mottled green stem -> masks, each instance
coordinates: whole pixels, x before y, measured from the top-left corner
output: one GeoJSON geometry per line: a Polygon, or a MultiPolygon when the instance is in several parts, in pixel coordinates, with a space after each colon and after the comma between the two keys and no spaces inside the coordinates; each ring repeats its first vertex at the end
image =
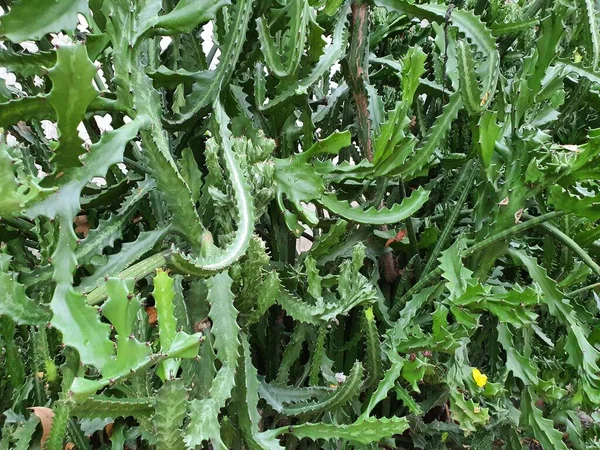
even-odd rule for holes
{"type": "Polygon", "coordinates": [[[368,80],[368,60],[367,56],[368,46],[369,6],[364,0],[354,0],[351,7],[351,32],[352,34],[349,53],[347,58],[348,70],[348,84],[353,95],[356,105],[357,119],[358,139],[363,156],[370,162],[373,158],[371,135],[371,126],[369,118],[368,103],[368,97],[366,89],[366,83],[368,80]]]}
{"type": "MultiPolygon", "coordinates": [[[[158,269],[166,266],[167,261],[166,258],[171,252],[171,250],[166,250],[153,255],[135,264],[118,274],[117,277],[125,279],[128,278],[132,278],[137,281],[149,275],[158,269]]],[[[108,292],[104,284],[91,291],[87,296],[87,304],[94,305],[101,303],[107,296],[108,292]]]]}

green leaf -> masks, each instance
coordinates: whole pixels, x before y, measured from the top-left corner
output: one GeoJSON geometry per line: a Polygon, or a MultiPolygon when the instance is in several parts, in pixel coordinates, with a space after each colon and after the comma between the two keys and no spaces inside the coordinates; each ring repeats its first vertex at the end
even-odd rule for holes
{"type": "Polygon", "coordinates": [[[482,97],[480,88],[477,79],[477,74],[475,68],[475,64],[472,51],[469,44],[460,39],[457,44],[457,58],[459,73],[460,91],[466,110],[472,115],[476,115],[480,113],[482,108],[482,97]]]}
{"type": "Polygon", "coordinates": [[[484,167],[488,168],[491,163],[496,140],[500,137],[500,134],[502,127],[496,123],[497,113],[489,110],[483,113],[480,118],[478,123],[479,129],[479,146],[484,167]]]}
{"type": "Polygon", "coordinates": [[[184,440],[187,447],[192,448],[199,445],[204,441],[210,441],[215,448],[220,450],[225,448],[221,438],[218,417],[220,411],[225,405],[230,396],[235,383],[235,374],[238,363],[240,340],[239,334],[240,329],[236,321],[238,313],[233,304],[234,297],[231,291],[232,280],[226,272],[221,272],[208,280],[208,298],[211,303],[211,308],[209,314],[213,324],[211,331],[214,337],[214,346],[222,365],[212,382],[208,397],[201,400],[194,399],[190,404],[190,416],[191,420],[185,432],[184,440]]]}
{"type": "Polygon", "coordinates": [[[533,433],[535,437],[544,448],[561,450],[565,450],[568,448],[562,440],[563,433],[554,428],[553,421],[544,417],[542,411],[535,406],[535,400],[533,397],[531,388],[526,388],[522,395],[521,404],[521,424],[528,427],[533,433]]]}
{"type": "Polygon", "coordinates": [[[75,166],[81,166],[80,156],[87,150],[82,146],[83,140],[79,137],[77,128],[84,119],[87,108],[91,102],[99,94],[94,88],[92,82],[97,69],[88,57],[86,46],[81,44],[65,45],[56,48],[57,55],[56,64],[47,72],[52,82],[52,89],[47,97],[48,101],[56,111],[58,134],[58,146],[55,150],[53,161],[56,165],[56,172],[75,166]]]}
{"type": "MultiPolygon", "coordinates": [[[[216,99],[220,90],[227,85],[241,53],[252,12],[253,0],[239,0],[233,8],[232,21],[228,28],[233,31],[224,37],[224,45],[220,48],[221,52],[219,65],[215,71],[208,71],[198,74],[197,82],[193,86],[192,91],[186,98],[186,104],[174,118],[174,123],[182,123],[189,120],[198,112],[216,99]]],[[[190,0],[185,0],[185,4],[195,8],[204,3],[190,0]]],[[[215,0],[211,0],[210,3],[215,3],[215,0]]]]}
{"type": "Polygon", "coordinates": [[[449,102],[444,107],[441,115],[438,117],[421,143],[407,160],[394,174],[401,177],[406,180],[412,180],[427,165],[431,157],[446,135],[450,128],[452,123],[457,116],[462,106],[462,102],[459,93],[455,93],[450,96],[449,102]]]}
{"type": "Polygon", "coordinates": [[[73,31],[78,22],[78,13],[88,14],[88,2],[84,0],[54,0],[49,3],[44,0],[21,0],[14,3],[9,13],[3,16],[0,22],[0,33],[13,42],[18,43],[30,39],[41,39],[44,35],[52,32],[57,33],[61,31],[73,31]]]}
{"type": "Polygon", "coordinates": [[[18,342],[15,341],[16,324],[7,315],[0,317],[0,336],[4,350],[3,365],[4,373],[7,380],[11,384],[13,388],[18,389],[24,386],[26,378],[25,370],[25,366],[18,342]]]}
{"type": "MultiPolygon", "coordinates": [[[[152,294],[155,300],[155,307],[157,312],[160,346],[163,351],[170,348],[176,334],[177,321],[174,315],[174,305],[173,300],[175,296],[174,286],[174,279],[170,277],[167,272],[159,269],[153,280],[154,288],[152,294]]],[[[172,359],[162,363],[159,367],[158,372],[159,377],[164,381],[168,379],[172,379],[176,377],[181,362],[172,359]]]]}
{"type": "Polygon", "coordinates": [[[461,429],[466,432],[476,432],[478,427],[482,427],[488,424],[490,418],[488,408],[482,408],[471,400],[465,400],[463,394],[453,389],[450,393],[450,402],[453,419],[457,421],[461,429]]]}
{"type": "MultiPolygon", "coordinates": [[[[100,368],[103,377],[98,380],[91,380],[79,377],[75,378],[71,390],[72,397],[78,401],[85,399],[103,387],[125,379],[139,371],[168,359],[175,358],[191,358],[197,355],[200,334],[188,335],[182,331],[177,332],[168,347],[157,354],[153,354],[150,346],[137,340],[133,333],[133,326],[136,321],[141,304],[139,300],[132,295],[134,283],[131,279],[110,278],[105,282],[108,293],[108,299],[103,306],[102,313],[112,324],[117,333],[116,338],[116,358],[109,358],[100,368]]],[[[112,349],[113,343],[107,338],[105,343],[112,349]]],[[[82,343],[85,347],[86,340],[82,343]]]]}
{"type": "Polygon", "coordinates": [[[308,94],[308,89],[322,77],[331,67],[335,62],[342,58],[347,41],[346,17],[349,9],[349,5],[342,7],[339,11],[332,37],[332,44],[328,46],[313,69],[308,76],[298,81],[289,84],[277,95],[266,103],[264,98],[257,98],[257,106],[262,110],[267,111],[272,109],[297,96],[308,94]]]}
{"type": "Polygon", "coordinates": [[[63,343],[76,349],[83,363],[92,365],[101,370],[113,356],[114,352],[113,343],[109,340],[110,330],[110,325],[101,322],[97,309],[87,305],[85,297],[68,285],[60,284],[56,288],[50,305],[53,313],[51,324],[61,332],[63,343]]]}
{"type": "MultiPolygon", "coordinates": [[[[485,63],[480,66],[480,74],[483,81],[482,91],[488,94],[487,103],[491,101],[494,95],[499,74],[499,65],[500,59],[495,40],[492,34],[478,16],[472,12],[456,8],[452,12],[450,18],[452,25],[456,26],[486,59],[485,63]]],[[[375,4],[397,13],[428,20],[432,22],[444,23],[448,9],[446,5],[430,4],[413,4],[407,0],[376,0],[375,4]]]]}
{"type": "Polygon", "coordinates": [[[417,188],[409,197],[404,199],[400,204],[396,204],[390,208],[375,209],[373,206],[366,210],[359,208],[352,207],[347,201],[338,200],[334,194],[324,194],[319,201],[323,206],[332,212],[341,216],[346,219],[361,223],[376,225],[380,225],[393,224],[401,221],[409,217],[421,208],[429,198],[429,192],[422,187],[417,188]]]}
{"type": "Polygon", "coordinates": [[[366,353],[366,363],[369,376],[369,380],[368,384],[373,385],[378,384],[383,375],[383,369],[381,345],[372,307],[364,310],[364,329],[366,344],[365,343],[366,353]]]}
{"type": "Polygon", "coordinates": [[[360,419],[364,419],[368,417],[377,404],[386,399],[390,390],[393,389],[396,381],[400,376],[404,361],[403,359],[396,357],[378,385],[374,393],[370,396],[368,404],[360,419]]]}
{"type": "Polygon", "coordinates": [[[306,28],[308,24],[310,10],[307,2],[300,0],[294,0],[287,5],[287,13],[290,17],[289,26],[285,27],[289,35],[285,48],[280,52],[275,41],[271,36],[268,20],[261,18],[256,18],[257,29],[262,52],[269,68],[277,77],[285,77],[296,71],[305,47],[307,33],[306,28]],[[282,60],[282,52],[286,61],[282,60]]]}
{"type": "Polygon", "coordinates": [[[156,444],[157,448],[167,448],[175,450],[185,450],[181,429],[186,415],[187,399],[188,395],[183,380],[177,380],[169,380],[159,389],[156,395],[155,412],[153,419],[154,426],[156,431],[156,444]]]}
{"type": "Polygon", "coordinates": [[[337,389],[328,396],[318,401],[296,404],[283,407],[283,413],[292,416],[296,415],[317,414],[326,411],[331,411],[338,407],[344,406],[359,395],[364,371],[362,364],[357,360],[352,369],[345,382],[340,385],[337,389]]]}
{"type": "Polygon", "coordinates": [[[23,97],[9,101],[5,103],[1,103],[0,114],[0,126],[7,127],[20,121],[31,119],[48,119],[52,117],[53,110],[52,106],[47,100],[46,96],[36,95],[35,96],[23,97]]]}
{"type": "Polygon", "coordinates": [[[162,35],[169,34],[190,33],[198,26],[214,19],[218,11],[225,6],[231,4],[230,0],[179,0],[173,9],[168,13],[160,16],[154,15],[139,24],[137,38],[152,28],[162,35]]]}
{"type": "Polygon", "coordinates": [[[447,280],[446,286],[450,292],[450,299],[458,298],[466,292],[469,286],[469,282],[472,278],[473,272],[465,267],[462,262],[462,253],[465,247],[465,243],[461,240],[457,240],[451,247],[441,253],[439,260],[440,264],[439,268],[442,270],[442,277],[447,280]]]}
{"type": "Polygon", "coordinates": [[[0,252],[0,292],[3,292],[0,296],[0,315],[6,315],[19,325],[43,325],[47,323],[50,318],[50,313],[46,307],[36,303],[26,295],[24,286],[17,282],[15,274],[9,274],[8,270],[11,257],[0,252]]]}
{"type": "Polygon", "coordinates": [[[85,185],[95,177],[104,177],[110,166],[122,161],[124,149],[127,143],[135,137],[143,121],[136,119],[131,122],[115,130],[104,133],[99,141],[91,146],[90,151],[80,159],[84,166],[68,168],[56,181],[58,189],[46,198],[27,209],[26,213],[29,217],[34,218],[43,215],[49,218],[54,218],[60,213],[73,218],[80,209],[80,198],[81,192],[85,185]]]}
{"type": "Polygon", "coordinates": [[[252,449],[265,450],[283,450],[284,448],[279,443],[275,436],[271,435],[267,432],[259,432],[259,425],[261,417],[258,411],[259,389],[260,385],[257,376],[257,372],[252,363],[250,348],[246,336],[244,336],[242,342],[243,353],[240,357],[240,363],[236,375],[236,389],[234,398],[234,402],[242,434],[249,445],[252,449]]]}
{"type": "Polygon", "coordinates": [[[312,400],[316,398],[321,399],[325,397],[332,392],[332,388],[317,386],[301,388],[276,384],[270,384],[262,381],[258,389],[261,398],[265,400],[272,408],[278,412],[282,412],[285,407],[284,405],[290,403],[302,403],[312,400]]]}
{"type": "Polygon", "coordinates": [[[181,173],[182,176],[189,187],[192,194],[192,200],[195,202],[199,200],[200,192],[202,185],[202,174],[194,157],[193,153],[190,148],[185,148],[182,152],[182,157],[180,161],[181,173]]]}
{"type": "Polygon", "coordinates": [[[23,53],[17,53],[10,50],[3,50],[0,54],[0,66],[6,67],[8,71],[19,73],[26,77],[43,74],[56,63],[56,52],[45,52],[39,51],[36,53],[29,54],[23,53]]]}
{"type": "Polygon", "coordinates": [[[35,201],[39,200],[53,192],[53,189],[43,188],[38,184],[38,180],[32,176],[25,174],[20,160],[12,156],[13,152],[11,148],[6,145],[4,134],[0,134],[0,217],[9,217],[19,212],[24,208],[35,201]]]}
{"type": "Polygon", "coordinates": [[[345,439],[365,445],[378,442],[383,439],[402,434],[409,428],[408,420],[404,417],[400,418],[395,416],[391,418],[368,418],[364,420],[360,420],[352,424],[346,425],[319,423],[307,423],[290,427],[291,431],[284,427],[276,430],[268,431],[269,434],[275,435],[288,432],[300,439],[307,438],[314,440],[322,439],[326,440],[335,439],[345,439]]]}
{"type": "MultiPolygon", "coordinates": [[[[217,123],[223,151],[223,155],[230,173],[230,178],[235,195],[237,211],[237,230],[234,237],[223,250],[216,249],[209,237],[203,235],[203,244],[209,243],[204,249],[209,257],[188,255],[178,252],[174,252],[170,261],[172,266],[183,273],[204,276],[227,268],[243,256],[251,240],[254,225],[255,211],[250,192],[250,188],[234,152],[230,141],[231,133],[228,128],[229,119],[222,105],[217,101],[214,105],[214,116],[217,123]]],[[[190,239],[199,239],[199,235],[190,239]]]]}
{"type": "Polygon", "coordinates": [[[502,346],[506,354],[506,369],[514,374],[514,376],[522,380],[525,386],[531,385],[535,386],[540,382],[537,373],[538,371],[536,366],[531,359],[524,356],[517,351],[514,344],[512,334],[506,324],[500,324],[497,326],[498,332],[498,341],[502,346]]]}
{"type": "Polygon", "coordinates": [[[492,32],[495,37],[499,37],[501,36],[515,34],[531,29],[535,26],[539,24],[539,19],[522,19],[520,20],[515,20],[508,22],[499,23],[495,23],[490,26],[492,32]]]}

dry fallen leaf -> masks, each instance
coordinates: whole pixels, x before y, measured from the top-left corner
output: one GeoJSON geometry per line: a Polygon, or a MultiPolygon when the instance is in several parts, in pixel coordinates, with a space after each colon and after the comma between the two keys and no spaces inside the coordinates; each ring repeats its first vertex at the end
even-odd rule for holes
{"type": "Polygon", "coordinates": [[[76,233],[81,233],[86,238],[89,232],[90,226],[86,215],[79,215],[81,216],[76,216],[74,219],[74,223],[77,227],[75,229],[76,233]]]}
{"type": "Polygon", "coordinates": [[[32,407],[28,409],[32,410],[34,415],[35,415],[39,418],[42,425],[43,430],[40,444],[43,449],[49,436],[51,429],[54,413],[52,409],[45,407],[32,407]]]}
{"type": "Polygon", "coordinates": [[[564,145],[560,145],[560,147],[573,152],[578,153],[580,152],[579,146],[575,145],[566,144],[564,145]]]}
{"type": "Polygon", "coordinates": [[[522,216],[524,211],[523,209],[519,209],[514,215],[515,223],[516,224],[520,223],[522,221],[520,220],[522,216]]]}
{"type": "Polygon", "coordinates": [[[401,241],[405,237],[407,233],[406,229],[401,229],[397,234],[396,236],[389,239],[387,241],[385,245],[387,247],[389,247],[393,243],[401,241]]]}
{"type": "Polygon", "coordinates": [[[75,448],[75,444],[71,442],[69,442],[65,445],[64,450],[73,450],[75,448]]]}
{"type": "Polygon", "coordinates": [[[509,198],[508,196],[506,197],[497,204],[500,206],[505,206],[509,204],[509,198]]]}
{"type": "Polygon", "coordinates": [[[147,306],[146,308],[145,306],[145,310],[148,315],[148,323],[151,325],[155,325],[157,322],[157,311],[155,307],[151,306],[147,306]]]}

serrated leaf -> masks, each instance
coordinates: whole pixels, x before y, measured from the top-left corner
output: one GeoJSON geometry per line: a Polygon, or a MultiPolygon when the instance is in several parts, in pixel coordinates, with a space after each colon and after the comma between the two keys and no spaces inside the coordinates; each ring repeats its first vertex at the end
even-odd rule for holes
{"type": "Polygon", "coordinates": [[[258,430],[261,417],[258,411],[259,389],[259,383],[256,370],[252,363],[250,348],[246,336],[243,336],[242,343],[243,352],[240,358],[239,368],[236,375],[236,392],[234,397],[235,407],[238,413],[238,419],[242,434],[248,444],[252,449],[263,450],[283,450],[284,448],[279,444],[278,440],[267,432],[262,433],[258,430]]]}
{"type": "Polygon", "coordinates": [[[497,113],[493,111],[485,111],[481,116],[479,122],[479,143],[483,164],[485,168],[489,167],[492,160],[495,144],[500,134],[501,128],[496,121],[497,117],[497,113]]]}
{"type": "Polygon", "coordinates": [[[338,200],[335,194],[324,194],[319,201],[323,206],[332,212],[341,216],[347,220],[374,225],[380,225],[393,224],[401,221],[409,217],[421,208],[429,198],[429,192],[422,187],[419,187],[400,203],[396,204],[389,208],[376,209],[372,207],[366,210],[359,208],[353,207],[346,201],[338,200]]]}
{"type": "MultiPolygon", "coordinates": [[[[174,313],[174,305],[173,300],[175,296],[175,292],[173,288],[174,283],[174,279],[169,277],[168,273],[162,270],[158,270],[153,280],[154,288],[152,294],[155,300],[155,307],[157,311],[159,332],[159,338],[161,350],[165,350],[170,347],[174,339],[176,332],[177,322],[174,313]]],[[[159,367],[158,373],[163,381],[176,376],[180,365],[179,361],[171,359],[162,363],[159,367]]]]}
{"type": "Polygon", "coordinates": [[[13,158],[5,141],[6,137],[4,134],[0,134],[0,217],[9,217],[20,212],[25,207],[43,198],[53,192],[53,189],[45,188],[41,187],[35,177],[22,175],[19,172],[15,173],[15,167],[18,171],[21,165],[19,160],[13,158]]]}
{"type": "Polygon", "coordinates": [[[287,5],[287,13],[290,17],[289,26],[285,26],[289,35],[285,48],[281,52],[271,35],[268,20],[261,18],[256,18],[257,29],[262,52],[269,69],[279,77],[285,77],[294,72],[297,68],[305,46],[307,33],[306,28],[308,24],[309,16],[309,4],[302,0],[294,0],[287,5]]]}
{"type": "Polygon", "coordinates": [[[24,286],[18,283],[14,274],[9,274],[8,270],[11,257],[8,255],[0,253],[0,315],[6,315],[19,325],[42,325],[47,323],[51,315],[47,308],[41,305],[37,304],[27,296],[24,286]]]}
{"type": "Polygon", "coordinates": [[[209,291],[208,298],[211,303],[211,308],[209,314],[213,324],[211,331],[214,337],[214,345],[218,358],[222,364],[211,384],[208,398],[201,400],[194,399],[190,404],[190,414],[191,420],[186,430],[184,440],[187,447],[192,448],[209,440],[215,448],[225,450],[220,434],[220,426],[218,420],[219,412],[225,405],[235,384],[235,373],[238,362],[240,342],[239,335],[240,328],[237,323],[237,312],[233,305],[234,296],[231,290],[232,280],[226,272],[222,272],[209,279],[208,284],[209,291]]]}
{"type": "Polygon", "coordinates": [[[160,30],[161,34],[167,33],[169,34],[186,33],[190,33],[198,26],[214,19],[217,12],[224,6],[230,4],[230,0],[179,0],[173,9],[166,14],[160,15],[154,15],[139,24],[138,37],[142,35],[150,29],[160,30]]]}
{"type": "Polygon", "coordinates": [[[353,365],[352,369],[345,382],[340,385],[339,387],[328,396],[319,401],[285,406],[282,412],[287,415],[292,415],[317,414],[324,411],[333,410],[338,407],[343,406],[359,395],[364,371],[362,364],[358,361],[353,365]]]}
{"type": "Polygon", "coordinates": [[[267,432],[273,435],[285,432],[289,432],[300,439],[305,438],[316,440],[344,439],[365,445],[378,442],[385,438],[390,438],[395,435],[403,434],[409,427],[408,420],[404,417],[400,418],[395,416],[391,418],[368,418],[364,420],[360,420],[352,424],[346,425],[319,423],[307,423],[290,427],[291,431],[284,428],[267,432]]]}
{"type": "Polygon", "coordinates": [[[56,58],[56,52],[44,52],[40,51],[36,53],[17,53],[10,50],[3,50],[0,54],[0,66],[6,67],[8,71],[19,73],[26,77],[34,75],[38,75],[44,73],[47,69],[55,64],[56,58]]]}
{"type": "Polygon", "coordinates": [[[103,177],[112,165],[122,161],[125,145],[135,137],[143,121],[136,119],[115,130],[104,133],[99,141],[91,146],[90,152],[81,159],[85,166],[68,168],[57,180],[58,189],[46,198],[27,209],[26,213],[29,217],[33,218],[43,215],[49,218],[55,218],[60,212],[68,217],[74,217],[80,209],[80,194],[85,185],[95,177],[103,177]]]}
{"type": "Polygon", "coordinates": [[[156,432],[156,444],[157,448],[161,448],[177,450],[182,450],[185,448],[181,430],[186,414],[187,399],[188,395],[183,380],[168,380],[158,391],[156,395],[155,410],[153,421],[156,432]]]}
{"type": "Polygon", "coordinates": [[[468,288],[469,282],[472,278],[473,272],[465,267],[462,262],[462,252],[465,247],[464,241],[458,240],[446,250],[442,252],[439,259],[442,275],[447,281],[446,285],[450,293],[450,299],[457,298],[464,294],[468,288]]]}
{"type": "Polygon", "coordinates": [[[450,401],[453,420],[457,420],[462,431],[469,432],[476,432],[478,428],[487,425],[490,419],[488,408],[482,408],[471,400],[465,400],[464,395],[454,389],[450,393],[450,401]]]}
{"type": "Polygon", "coordinates": [[[114,354],[113,343],[109,340],[110,330],[110,325],[101,322],[98,312],[95,308],[88,306],[85,297],[73,289],[70,285],[61,284],[56,287],[50,306],[53,312],[52,325],[62,333],[62,339],[63,343],[76,349],[83,363],[92,365],[101,370],[114,354]]]}
{"type": "Polygon", "coordinates": [[[7,127],[20,121],[31,119],[48,119],[52,117],[53,109],[51,105],[43,95],[36,95],[25,97],[17,98],[1,104],[0,113],[0,126],[7,127]]]}
{"type": "Polygon", "coordinates": [[[88,10],[87,0],[54,0],[49,3],[44,0],[22,0],[12,5],[10,12],[2,17],[0,24],[0,34],[5,36],[12,41],[16,43],[31,39],[39,39],[50,32],[73,31],[78,22],[78,13],[86,14],[88,10]],[[41,10],[45,14],[40,14],[41,10]]]}
{"type": "Polygon", "coordinates": [[[404,363],[404,359],[396,358],[392,363],[389,369],[385,373],[383,378],[379,383],[375,391],[371,396],[368,404],[365,410],[361,416],[361,418],[367,418],[378,403],[387,398],[389,392],[394,386],[397,379],[400,378],[402,368],[404,363]]]}
{"type": "MultiPolygon", "coordinates": [[[[499,66],[500,58],[493,35],[477,15],[470,11],[455,8],[451,13],[450,22],[460,30],[486,59],[480,70],[483,80],[482,92],[489,93],[487,104],[491,101],[494,95],[499,74],[499,66]]],[[[397,13],[428,20],[432,22],[444,23],[448,9],[446,5],[436,4],[413,4],[407,0],[376,0],[375,4],[397,13]]]]}
{"type": "Polygon", "coordinates": [[[470,115],[475,115],[479,114],[482,108],[482,94],[478,83],[473,54],[469,44],[460,39],[457,44],[457,59],[459,72],[460,92],[465,106],[470,115]]]}
{"type": "Polygon", "coordinates": [[[562,439],[563,433],[554,428],[553,421],[544,417],[542,411],[535,406],[535,401],[531,392],[531,388],[526,388],[521,399],[521,420],[522,424],[528,426],[531,430],[536,438],[544,448],[560,450],[568,450],[562,439]]]}
{"type": "MultiPolygon", "coordinates": [[[[207,106],[216,98],[219,91],[222,87],[226,85],[236,65],[244,44],[247,30],[252,12],[253,0],[241,0],[235,4],[232,21],[230,25],[230,30],[236,30],[224,38],[224,44],[221,49],[220,63],[215,71],[206,71],[198,74],[198,81],[193,86],[193,90],[186,98],[186,104],[174,118],[175,122],[182,123],[190,119],[201,109],[207,106]]],[[[186,4],[199,3],[186,0],[186,4]]]]}
{"type": "Polygon", "coordinates": [[[441,115],[436,120],[426,136],[414,152],[413,155],[408,157],[407,161],[394,172],[394,175],[401,176],[404,180],[409,180],[415,177],[427,164],[429,160],[444,138],[463,105],[459,93],[453,93],[450,98],[448,104],[445,105],[441,115]]]}
{"type": "Polygon", "coordinates": [[[506,324],[500,324],[497,326],[498,332],[498,341],[502,346],[506,354],[506,370],[513,372],[514,376],[522,380],[525,385],[537,385],[539,381],[537,374],[537,368],[530,358],[525,357],[516,350],[515,347],[512,334],[506,324]]]}
{"type": "Polygon", "coordinates": [[[340,8],[336,21],[334,30],[332,36],[332,44],[326,48],[325,52],[321,56],[319,60],[308,76],[294,83],[291,83],[277,95],[266,103],[264,98],[257,98],[259,109],[266,110],[270,110],[297,96],[306,94],[309,88],[326,73],[334,63],[342,57],[347,41],[346,17],[349,9],[349,5],[340,8]]]}
{"type": "Polygon", "coordinates": [[[86,46],[81,44],[65,45],[56,48],[57,55],[56,64],[47,72],[52,82],[52,89],[47,97],[48,102],[52,105],[56,113],[58,133],[58,146],[55,150],[55,154],[52,160],[56,165],[56,172],[72,167],[81,166],[80,156],[85,153],[85,149],[82,145],[84,141],[79,137],[77,128],[84,118],[88,106],[98,93],[93,86],[92,81],[97,69],[89,59],[86,46]]]}

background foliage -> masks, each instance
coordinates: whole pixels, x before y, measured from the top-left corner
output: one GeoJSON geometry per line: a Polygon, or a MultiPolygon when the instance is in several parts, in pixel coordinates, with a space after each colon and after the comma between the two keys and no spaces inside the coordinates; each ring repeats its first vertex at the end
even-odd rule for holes
{"type": "Polygon", "coordinates": [[[600,37],[594,0],[459,0],[453,3],[398,0],[88,0],[3,0],[0,101],[0,345],[0,449],[244,448],[255,449],[600,449],[600,300],[597,294],[600,246],[600,133],[598,129],[600,37]]]}

